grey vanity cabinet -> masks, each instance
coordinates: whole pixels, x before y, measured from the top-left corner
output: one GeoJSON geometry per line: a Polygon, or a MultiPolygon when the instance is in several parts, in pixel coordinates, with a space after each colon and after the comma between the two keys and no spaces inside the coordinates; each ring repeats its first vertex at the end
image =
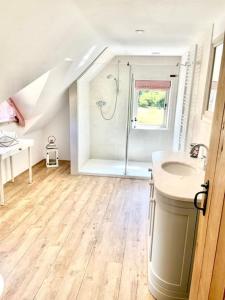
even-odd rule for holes
{"type": "Polygon", "coordinates": [[[148,268],[149,288],[152,295],[156,297],[157,300],[188,299],[194,251],[197,219],[197,214],[192,201],[181,201],[168,198],[155,189],[153,180],[150,180],[150,186],[149,234],[148,241],[148,268]]]}

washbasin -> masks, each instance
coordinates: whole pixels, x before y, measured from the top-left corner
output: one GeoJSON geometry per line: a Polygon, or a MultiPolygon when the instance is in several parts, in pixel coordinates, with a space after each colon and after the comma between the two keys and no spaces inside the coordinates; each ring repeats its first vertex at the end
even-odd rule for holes
{"type": "Polygon", "coordinates": [[[164,162],[161,166],[163,170],[171,174],[181,176],[190,176],[196,174],[196,169],[190,165],[182,162],[170,161],[168,162],[164,162]]]}

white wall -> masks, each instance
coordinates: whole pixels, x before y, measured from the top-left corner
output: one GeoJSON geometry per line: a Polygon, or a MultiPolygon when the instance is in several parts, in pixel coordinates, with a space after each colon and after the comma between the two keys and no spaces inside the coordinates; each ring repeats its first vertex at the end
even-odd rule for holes
{"type": "Polygon", "coordinates": [[[210,133],[211,128],[211,124],[208,120],[204,119],[202,114],[203,112],[203,108],[205,97],[205,91],[207,79],[208,70],[209,66],[210,48],[211,42],[211,34],[210,30],[204,34],[199,41],[198,45],[197,54],[197,64],[195,70],[194,78],[193,93],[190,112],[189,126],[187,140],[187,149],[191,143],[201,143],[209,145],[210,133]]]}
{"type": "Polygon", "coordinates": [[[77,92],[78,92],[78,98],[79,100],[77,108],[78,108],[78,128],[80,135],[79,133],[78,142],[78,154],[79,152],[78,166],[79,168],[89,159],[90,155],[90,90],[89,83],[82,80],[79,80],[77,92]]]}
{"type": "MultiPolygon", "coordinates": [[[[134,66],[133,69],[136,79],[170,79],[169,74],[178,74],[178,69],[175,64],[180,61],[180,57],[125,57],[114,58],[96,77],[91,83],[90,94],[91,103],[90,104],[91,113],[90,118],[90,157],[102,159],[124,159],[125,155],[126,133],[127,112],[129,84],[129,69],[127,65],[128,60],[134,66]],[[95,103],[99,100],[103,100],[107,101],[107,105],[103,109],[106,116],[110,116],[113,109],[115,98],[115,81],[106,79],[107,74],[117,75],[117,60],[120,59],[120,91],[118,101],[118,107],[114,118],[110,121],[106,121],[102,119],[100,112],[95,103]]],[[[173,138],[173,121],[169,130],[148,130],[132,129],[129,141],[129,160],[140,161],[151,161],[151,152],[157,150],[172,150],[173,138]]],[[[176,98],[176,93],[171,97],[174,102],[172,106],[171,115],[174,122],[176,98]]]]}
{"type": "MultiPolygon", "coordinates": [[[[208,88],[207,79],[208,74],[209,70],[211,41],[212,37],[211,28],[202,35],[199,39],[198,43],[198,47],[197,60],[199,63],[196,69],[195,74],[193,95],[191,107],[189,127],[188,136],[187,147],[191,142],[203,143],[208,146],[209,146],[211,131],[212,118],[209,118],[204,115],[204,110],[203,108],[206,100],[205,95],[206,88],[208,88]]],[[[220,19],[215,21],[214,29],[213,34],[213,40],[217,38],[224,33],[225,29],[225,16],[220,19]]]]}
{"type": "MultiPolygon", "coordinates": [[[[55,136],[56,140],[56,144],[58,148],[59,152],[59,159],[62,160],[70,160],[70,151],[69,122],[69,104],[68,91],[64,94],[63,105],[62,107],[54,117],[48,124],[47,126],[43,128],[43,142],[44,146],[45,147],[48,142],[48,137],[52,135],[55,136]]],[[[44,157],[46,152],[44,148],[44,157]]]]}
{"type": "Polygon", "coordinates": [[[225,14],[224,12],[223,17],[222,15],[219,19],[217,18],[214,23],[213,38],[214,39],[221,35],[222,34],[224,34],[225,28],[225,14]]]}

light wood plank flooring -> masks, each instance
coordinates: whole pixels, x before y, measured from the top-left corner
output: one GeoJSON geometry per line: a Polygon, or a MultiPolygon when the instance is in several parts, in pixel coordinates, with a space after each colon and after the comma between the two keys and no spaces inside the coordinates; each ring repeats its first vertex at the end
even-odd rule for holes
{"type": "Polygon", "coordinates": [[[147,251],[146,247],[148,202],[148,181],[140,180],[86,176],[69,176],[69,162],[62,162],[58,169],[45,169],[43,161],[33,168],[34,176],[34,181],[31,185],[27,185],[27,174],[23,173],[15,179],[15,183],[7,183],[5,187],[6,205],[0,208],[0,271],[5,281],[5,287],[2,299],[28,300],[33,299],[83,299],[87,300],[91,299],[148,300],[154,299],[149,295],[147,284],[147,251]]]}

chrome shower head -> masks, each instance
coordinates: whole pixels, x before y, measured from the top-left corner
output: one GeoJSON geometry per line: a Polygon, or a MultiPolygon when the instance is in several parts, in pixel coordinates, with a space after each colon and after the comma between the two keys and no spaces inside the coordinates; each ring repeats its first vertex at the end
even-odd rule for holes
{"type": "Polygon", "coordinates": [[[119,83],[118,79],[111,74],[108,74],[106,77],[107,79],[115,81],[116,88],[116,92],[118,95],[119,91],[119,83]]]}

